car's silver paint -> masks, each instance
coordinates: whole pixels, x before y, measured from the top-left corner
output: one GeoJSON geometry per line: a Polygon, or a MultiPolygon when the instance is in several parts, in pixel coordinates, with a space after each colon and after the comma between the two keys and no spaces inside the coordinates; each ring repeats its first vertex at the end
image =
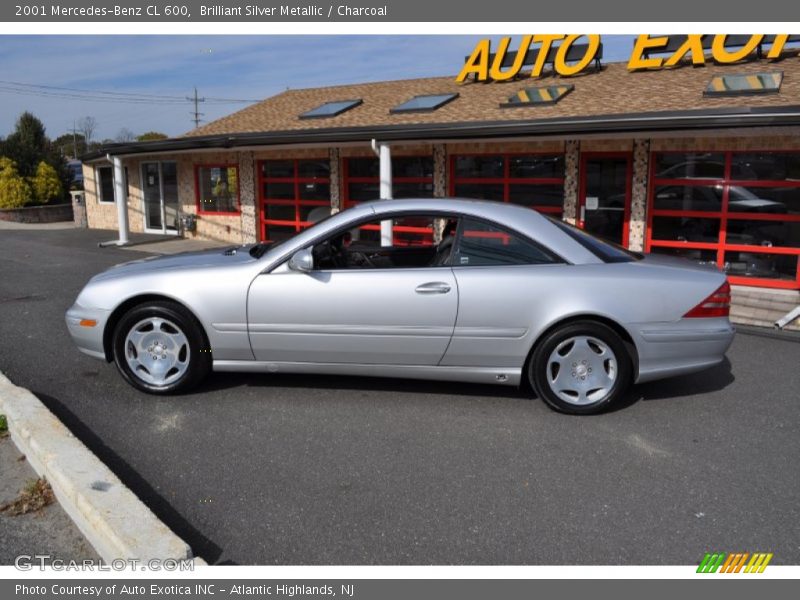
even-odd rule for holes
{"type": "Polygon", "coordinates": [[[259,260],[250,256],[247,245],[232,253],[216,250],[136,261],[120,265],[92,278],[67,314],[67,325],[78,347],[90,356],[104,357],[103,332],[114,309],[141,296],[161,296],[182,303],[196,316],[208,335],[216,370],[239,370],[365,374],[518,383],[529,351],[546,331],[569,318],[594,317],[612,322],[630,338],[635,354],[637,381],[690,372],[721,362],[734,332],[727,319],[681,319],[682,315],[724,283],[722,272],[671,257],[649,256],[638,262],[606,264],[536,211],[508,204],[454,199],[425,199],[370,202],[339,213],[266,252],[259,260]],[[288,268],[290,256],[358,223],[379,216],[424,211],[469,216],[490,220],[531,237],[563,258],[564,264],[496,267],[452,267],[304,272],[288,268]],[[98,326],[87,329],[76,324],[80,318],[97,319],[98,326]]]}
{"type": "Polygon", "coordinates": [[[344,375],[371,377],[392,377],[414,379],[449,381],[457,381],[469,383],[496,384],[516,386],[521,383],[521,370],[480,367],[421,366],[417,365],[332,363],[319,363],[276,361],[218,361],[214,360],[214,371],[266,373],[315,374],[344,375]]]}
{"type": "Polygon", "coordinates": [[[314,271],[305,273],[280,268],[257,277],[251,285],[249,307],[250,341],[256,361],[294,361],[330,363],[397,364],[436,366],[442,358],[453,333],[458,307],[455,277],[449,267],[415,269],[314,271]],[[450,289],[447,293],[419,293],[420,286],[441,288],[441,283],[450,289]]]}

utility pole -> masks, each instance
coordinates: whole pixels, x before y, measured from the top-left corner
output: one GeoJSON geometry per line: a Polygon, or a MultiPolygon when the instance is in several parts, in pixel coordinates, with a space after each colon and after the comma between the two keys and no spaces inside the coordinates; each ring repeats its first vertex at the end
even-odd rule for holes
{"type": "Polygon", "coordinates": [[[76,123],[74,119],[73,124],[72,132],[73,142],[73,158],[77,158],[78,154],[77,151],[76,130],[76,123]]]}
{"type": "Polygon", "coordinates": [[[186,97],[187,100],[194,103],[194,110],[190,114],[194,115],[192,119],[195,124],[195,128],[199,127],[200,122],[204,121],[200,117],[204,115],[204,113],[199,112],[199,103],[205,101],[205,97],[199,99],[197,89],[198,88],[194,87],[194,93],[193,97],[186,97]]]}

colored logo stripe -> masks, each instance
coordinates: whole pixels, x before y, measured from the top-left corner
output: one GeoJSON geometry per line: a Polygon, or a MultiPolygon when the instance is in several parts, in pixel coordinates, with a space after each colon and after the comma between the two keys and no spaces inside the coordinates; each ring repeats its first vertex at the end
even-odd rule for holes
{"type": "Polygon", "coordinates": [[[750,561],[744,571],[746,573],[763,573],[773,556],[773,553],[754,553],[750,561]]]}
{"type": "Polygon", "coordinates": [[[701,573],[715,573],[726,558],[726,553],[706,553],[703,559],[698,567],[696,572],[701,573]]]}
{"type": "Polygon", "coordinates": [[[706,553],[703,559],[695,572],[699,573],[738,573],[763,573],[773,556],[773,553],[731,553],[719,552],[721,553],[706,553]]]}

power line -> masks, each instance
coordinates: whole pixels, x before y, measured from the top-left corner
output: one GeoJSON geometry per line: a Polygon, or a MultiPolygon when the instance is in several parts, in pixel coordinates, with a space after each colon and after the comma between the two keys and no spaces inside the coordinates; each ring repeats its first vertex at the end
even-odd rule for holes
{"type": "MultiPolygon", "coordinates": [[[[186,97],[132,92],[120,92],[101,90],[94,90],[20,82],[5,80],[0,80],[0,91],[22,95],[28,95],[46,97],[53,97],[88,100],[100,102],[120,102],[140,104],[180,104],[186,101],[186,97]]],[[[218,97],[205,97],[204,101],[220,104],[231,103],[254,103],[260,100],[218,97]]]]}

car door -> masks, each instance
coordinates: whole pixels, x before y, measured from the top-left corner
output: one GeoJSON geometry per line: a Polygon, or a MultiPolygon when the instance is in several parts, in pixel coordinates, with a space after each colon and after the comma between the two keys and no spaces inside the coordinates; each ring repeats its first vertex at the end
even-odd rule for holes
{"type": "Polygon", "coordinates": [[[292,270],[287,262],[271,272],[259,275],[251,285],[248,298],[248,316],[250,340],[255,357],[258,361],[406,365],[437,365],[445,352],[455,325],[458,303],[458,288],[450,266],[397,267],[391,268],[325,268],[303,272],[292,270]]]}

